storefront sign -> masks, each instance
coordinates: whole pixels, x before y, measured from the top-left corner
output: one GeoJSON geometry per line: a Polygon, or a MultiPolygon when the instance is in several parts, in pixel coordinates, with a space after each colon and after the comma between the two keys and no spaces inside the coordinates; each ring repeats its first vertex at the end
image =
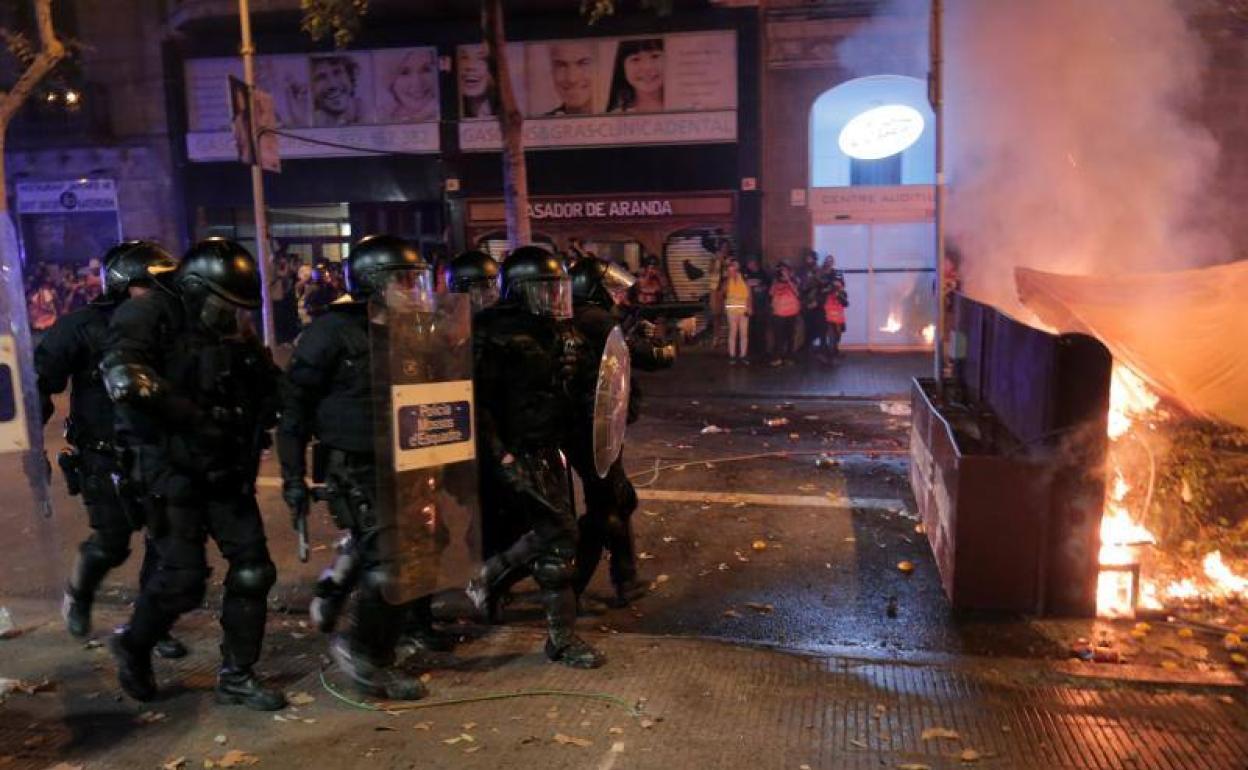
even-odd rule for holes
{"type": "Polygon", "coordinates": [[[92,258],[97,258],[119,241],[121,237],[116,185],[112,179],[79,179],[70,181],[26,182],[16,184],[16,201],[23,252],[26,261],[83,266],[92,258]]]}
{"type": "MultiPolygon", "coordinates": [[[[549,118],[527,119],[524,124],[525,146],[530,149],[584,146],[615,146],[626,145],[736,142],[737,114],[734,110],[678,114],[668,113],[572,118],[549,118]]],[[[459,139],[461,148],[466,151],[496,151],[502,148],[501,132],[496,121],[484,122],[460,122],[459,139]]]]}
{"type": "Polygon", "coordinates": [[[898,186],[862,186],[813,188],[808,192],[809,208],[816,221],[829,221],[840,218],[855,218],[875,216],[903,216],[924,219],[934,217],[934,191],[931,185],[902,185],[898,186]]]}
{"type": "Polygon", "coordinates": [[[838,146],[849,157],[862,160],[876,160],[890,157],[904,151],[916,142],[924,131],[924,119],[918,110],[903,104],[876,106],[855,116],[846,123],[838,138],[838,146]]]}
{"type": "MultiPolygon", "coordinates": [[[[543,222],[619,221],[667,219],[679,217],[702,217],[731,216],[734,210],[732,195],[715,195],[671,196],[623,196],[607,198],[565,198],[531,199],[527,210],[531,220],[543,222]]],[[[468,220],[473,223],[504,221],[503,201],[490,200],[486,201],[470,201],[468,205],[468,220]]]]}

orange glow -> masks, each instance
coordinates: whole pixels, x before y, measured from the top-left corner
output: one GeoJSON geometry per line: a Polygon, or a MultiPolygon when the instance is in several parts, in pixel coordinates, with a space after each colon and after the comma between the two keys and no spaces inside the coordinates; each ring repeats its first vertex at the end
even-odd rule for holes
{"type": "Polygon", "coordinates": [[[899,332],[903,327],[901,322],[896,313],[890,312],[884,325],[880,327],[880,331],[892,334],[899,332]]]}
{"type": "Polygon", "coordinates": [[[925,343],[930,345],[934,343],[935,337],[935,327],[933,324],[929,324],[922,329],[921,333],[925,343]]]}
{"type": "Polygon", "coordinates": [[[1248,579],[1236,574],[1225,564],[1219,551],[1215,551],[1206,555],[1202,563],[1205,574],[1212,582],[1215,592],[1221,595],[1243,595],[1248,594],[1248,579]]]}

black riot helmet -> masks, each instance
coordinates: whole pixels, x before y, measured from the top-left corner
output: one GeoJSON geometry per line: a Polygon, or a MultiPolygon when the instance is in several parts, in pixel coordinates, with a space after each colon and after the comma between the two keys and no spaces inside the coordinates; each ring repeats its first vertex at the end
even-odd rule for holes
{"type": "Polygon", "coordinates": [[[637,279],[626,270],[611,261],[595,257],[584,257],[576,262],[569,271],[571,278],[574,304],[592,303],[608,309],[616,305],[615,294],[628,291],[635,283],[637,279]]]}
{"type": "Polygon", "coordinates": [[[101,261],[101,283],[104,295],[112,299],[125,299],[130,286],[151,286],[177,269],[177,261],[160,245],[148,241],[132,240],[117,244],[106,252],[101,261]]]}
{"type": "Polygon", "coordinates": [[[562,261],[552,253],[538,246],[529,245],[514,249],[503,263],[503,299],[518,304],[531,314],[562,319],[570,318],[572,314],[571,282],[562,261]]]}
{"type": "Polygon", "coordinates": [[[448,263],[444,273],[444,284],[451,293],[469,293],[473,313],[496,304],[500,295],[500,268],[497,262],[487,253],[477,250],[469,250],[458,255],[448,263]]]}
{"type": "Polygon", "coordinates": [[[258,266],[253,256],[240,244],[235,241],[220,237],[210,237],[195,244],[186,252],[175,274],[175,284],[185,294],[197,295],[206,293],[211,294],[233,305],[247,309],[258,309],[262,303],[261,281],[258,266]]]}
{"type": "Polygon", "coordinates": [[[359,240],[350,250],[344,267],[344,280],[347,291],[355,301],[363,301],[384,291],[389,284],[414,291],[427,301],[432,294],[432,276],[429,267],[413,244],[401,237],[390,235],[370,235],[359,240]]]}
{"type": "Polygon", "coordinates": [[[246,312],[259,308],[262,303],[262,289],[258,266],[252,255],[239,242],[219,237],[211,237],[195,244],[186,252],[175,273],[174,282],[192,319],[206,330],[224,336],[236,334],[249,323],[246,312]]]}

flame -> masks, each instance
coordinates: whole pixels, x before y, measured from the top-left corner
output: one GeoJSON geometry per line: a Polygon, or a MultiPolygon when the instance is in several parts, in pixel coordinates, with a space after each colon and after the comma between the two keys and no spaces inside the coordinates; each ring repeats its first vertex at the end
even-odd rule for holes
{"type": "Polygon", "coordinates": [[[926,344],[930,345],[934,343],[935,337],[935,327],[933,324],[929,324],[922,329],[921,334],[926,344]]]}
{"type": "Polygon", "coordinates": [[[1248,579],[1235,574],[1224,562],[1220,551],[1215,551],[1206,555],[1202,563],[1205,574],[1212,582],[1215,590],[1219,595],[1243,595],[1248,594],[1248,579]]]}
{"type": "MultiPolygon", "coordinates": [[[[1117,456],[1111,451],[1109,461],[1112,467],[1113,480],[1108,489],[1100,530],[1101,547],[1099,553],[1099,564],[1112,569],[1102,570],[1098,578],[1097,598],[1098,614],[1105,617],[1122,617],[1132,615],[1136,607],[1159,606],[1157,586],[1149,581],[1139,579],[1130,568],[1139,564],[1140,548],[1157,543],[1155,536],[1134,517],[1125,502],[1132,489],[1121,467],[1116,466],[1117,456]]],[[[1138,418],[1152,411],[1159,404],[1159,399],[1139,376],[1123,365],[1115,363],[1112,371],[1107,433],[1112,442],[1129,433],[1138,418]]]]}
{"type": "Polygon", "coordinates": [[[903,327],[900,320],[895,312],[890,312],[884,325],[880,327],[880,331],[892,334],[899,332],[903,327]]]}

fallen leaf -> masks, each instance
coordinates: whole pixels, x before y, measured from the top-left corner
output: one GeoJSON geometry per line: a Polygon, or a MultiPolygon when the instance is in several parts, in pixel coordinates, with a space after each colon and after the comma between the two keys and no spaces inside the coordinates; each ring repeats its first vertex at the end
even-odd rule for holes
{"type": "Polygon", "coordinates": [[[387,725],[380,725],[373,728],[375,732],[396,732],[397,728],[387,725]]]}
{"type": "Polygon", "coordinates": [[[647,552],[642,552],[637,555],[638,560],[646,560],[655,559],[654,555],[647,552]]]}
{"type": "Polygon", "coordinates": [[[662,539],[664,543],[669,543],[673,542],[677,540],[677,538],[673,536],[664,536],[662,539]]]}
{"type": "Polygon", "coordinates": [[[655,726],[655,721],[645,718],[641,718],[639,721],[639,725],[644,729],[649,729],[655,726]]]}
{"type": "Polygon", "coordinates": [[[477,722],[467,722],[462,725],[462,729],[466,731],[470,731],[477,726],[477,722]]]}
{"type": "Polygon", "coordinates": [[[932,770],[931,766],[920,763],[905,763],[897,765],[897,770],[932,770]]]}
{"type": "Polygon", "coordinates": [[[759,613],[768,614],[774,612],[774,605],[770,604],[757,603],[753,602],[747,602],[745,606],[759,613]]]}
{"type": "Polygon", "coordinates": [[[305,692],[294,692],[287,695],[288,704],[295,706],[303,706],[315,702],[315,697],[305,692]]]}
{"type": "Polygon", "coordinates": [[[766,550],[768,546],[767,541],[760,539],[758,540],[754,540],[752,544],[752,550],[760,552],[766,550]]]}
{"type": "Polygon", "coordinates": [[[1163,660],[1160,665],[1164,669],[1170,671],[1178,670],[1179,666],[1175,661],[1169,660],[1163,660]]]}
{"type": "Polygon", "coordinates": [[[432,681],[433,677],[431,673],[426,672],[419,677],[419,679],[423,684],[427,684],[432,681]]]}
{"type": "Polygon", "coordinates": [[[967,748],[960,753],[959,758],[963,763],[972,763],[977,761],[981,758],[981,754],[974,749],[967,748]]]}
{"type": "Polygon", "coordinates": [[[911,574],[915,568],[913,563],[909,561],[902,561],[897,564],[897,569],[904,574],[911,574]]]}
{"type": "Polygon", "coordinates": [[[607,733],[615,735],[622,734],[624,733],[624,729],[620,727],[610,727],[607,733]]]}
{"type": "Polygon", "coordinates": [[[259,761],[259,757],[240,750],[229,750],[221,759],[215,761],[215,766],[221,768],[230,768],[256,765],[259,761]]]}
{"type": "Polygon", "coordinates": [[[936,739],[960,740],[960,734],[952,729],[941,727],[925,728],[921,735],[921,740],[926,741],[936,739]]]}
{"type": "Polygon", "coordinates": [[[592,745],[592,741],[588,739],[570,736],[557,732],[554,736],[554,741],[562,745],[574,745],[580,747],[587,747],[592,745]]]}
{"type": "MultiPolygon", "coordinates": [[[[56,764],[45,769],[48,770],[83,770],[84,766],[82,765],[73,765],[63,762],[56,764]]],[[[0,757],[0,764],[8,764],[9,758],[7,757],[0,757]]]]}
{"type": "Polygon", "coordinates": [[[660,584],[670,581],[670,576],[666,574],[660,574],[655,578],[655,583],[660,584]]]}
{"type": "Polygon", "coordinates": [[[1179,638],[1186,639],[1190,639],[1194,637],[1194,631],[1190,628],[1183,628],[1178,630],[1177,635],[1179,638]]]}
{"type": "Polygon", "coordinates": [[[729,618],[740,618],[741,614],[734,609],[728,609],[723,612],[723,616],[729,618]]]}
{"type": "Polygon", "coordinates": [[[162,712],[147,711],[142,713],[135,720],[141,724],[152,724],[163,720],[168,716],[162,712]]]}
{"type": "Polygon", "coordinates": [[[412,729],[427,731],[431,730],[432,726],[432,722],[419,722],[414,725],[412,729]]]}
{"type": "Polygon", "coordinates": [[[475,738],[467,733],[462,733],[458,736],[457,736],[443,740],[443,743],[449,745],[454,745],[462,742],[467,743],[475,743],[475,738]]]}
{"type": "Polygon", "coordinates": [[[214,742],[220,745],[226,744],[228,740],[227,736],[223,734],[219,734],[214,737],[214,742]]]}
{"type": "Polygon", "coordinates": [[[1238,651],[1243,645],[1243,641],[1241,636],[1237,634],[1231,633],[1225,635],[1223,638],[1223,646],[1228,651],[1238,651]]]}
{"type": "Polygon", "coordinates": [[[849,740],[849,744],[853,746],[858,748],[865,749],[870,748],[866,742],[856,739],[849,740]]]}
{"type": "Polygon", "coordinates": [[[186,764],[187,760],[185,756],[181,756],[176,758],[168,760],[161,765],[162,770],[183,770],[186,764]]]}
{"type": "Polygon", "coordinates": [[[482,746],[478,745],[477,746],[473,746],[465,749],[463,753],[468,754],[474,753],[481,750],[482,746]]]}
{"type": "Polygon", "coordinates": [[[1244,666],[1248,665],[1248,657],[1240,653],[1232,653],[1230,656],[1231,662],[1238,666],[1244,666]]]}

